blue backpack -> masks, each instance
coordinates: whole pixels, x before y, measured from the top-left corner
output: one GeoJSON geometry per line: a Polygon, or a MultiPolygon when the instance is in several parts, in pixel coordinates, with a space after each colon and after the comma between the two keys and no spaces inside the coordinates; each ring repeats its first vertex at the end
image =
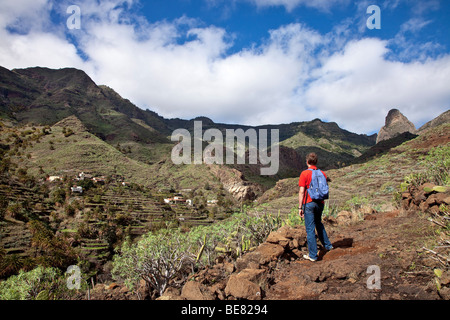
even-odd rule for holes
{"type": "Polygon", "coordinates": [[[312,176],[310,185],[308,189],[307,190],[312,200],[325,200],[329,198],[329,189],[327,181],[323,173],[319,170],[307,169],[312,171],[312,176]]]}

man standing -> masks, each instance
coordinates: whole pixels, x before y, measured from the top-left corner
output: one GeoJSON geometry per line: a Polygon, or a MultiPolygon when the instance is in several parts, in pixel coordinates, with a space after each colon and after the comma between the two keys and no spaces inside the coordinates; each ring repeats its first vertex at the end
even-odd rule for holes
{"type": "MultiPolygon", "coordinates": [[[[306,158],[308,169],[302,172],[299,179],[299,215],[305,219],[305,226],[307,234],[307,240],[309,255],[304,255],[303,258],[313,261],[317,261],[318,257],[317,246],[315,231],[317,229],[317,234],[320,241],[326,250],[331,250],[333,247],[328,237],[324,226],[322,223],[322,214],[324,207],[324,200],[313,200],[307,190],[310,186],[312,179],[313,170],[318,170],[316,166],[318,159],[316,153],[309,153],[306,158]],[[303,204],[305,208],[303,211],[303,204]]],[[[322,172],[326,180],[326,175],[322,172]]]]}

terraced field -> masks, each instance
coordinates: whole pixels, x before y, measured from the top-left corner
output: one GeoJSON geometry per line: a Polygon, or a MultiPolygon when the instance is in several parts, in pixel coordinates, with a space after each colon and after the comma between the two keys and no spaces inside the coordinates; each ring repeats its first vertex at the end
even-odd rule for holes
{"type": "Polygon", "coordinates": [[[26,211],[28,216],[35,217],[43,221],[48,222],[50,214],[55,208],[46,201],[43,194],[35,192],[31,189],[18,184],[7,185],[3,184],[0,187],[0,196],[11,205],[16,205],[17,217],[6,217],[5,220],[0,222],[0,247],[4,248],[8,254],[16,254],[20,256],[26,256],[30,254],[31,246],[31,234],[25,222],[21,219],[26,211]]]}

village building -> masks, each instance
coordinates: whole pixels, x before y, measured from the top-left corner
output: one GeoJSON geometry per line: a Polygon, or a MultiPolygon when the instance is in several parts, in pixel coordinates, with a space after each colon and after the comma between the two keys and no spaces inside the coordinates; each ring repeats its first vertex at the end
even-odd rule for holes
{"type": "Polygon", "coordinates": [[[207,200],[207,206],[214,206],[218,204],[218,200],[214,200],[216,199],[212,200],[207,200]]]}
{"type": "Polygon", "coordinates": [[[81,193],[79,194],[83,193],[83,188],[80,186],[73,186],[75,187],[71,187],[72,194],[73,193],[81,193]]]}

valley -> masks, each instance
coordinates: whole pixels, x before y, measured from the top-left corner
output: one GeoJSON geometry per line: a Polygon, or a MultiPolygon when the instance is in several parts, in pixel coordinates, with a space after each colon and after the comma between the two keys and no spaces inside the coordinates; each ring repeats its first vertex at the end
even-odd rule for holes
{"type": "MultiPolygon", "coordinates": [[[[404,194],[411,185],[430,182],[443,187],[448,186],[450,129],[449,110],[417,130],[396,108],[388,114],[382,137],[355,134],[342,129],[335,123],[324,122],[319,119],[297,123],[253,127],[215,123],[204,116],[189,120],[164,118],[149,110],[140,109],[108,87],[95,84],[84,72],[74,69],[55,70],[40,68],[9,70],[0,67],[0,280],[4,283],[21,272],[31,272],[39,266],[65,271],[72,264],[80,267],[94,299],[156,299],[165,296],[180,297],[188,278],[199,278],[204,299],[246,299],[225,288],[238,267],[238,261],[267,248],[266,239],[280,228],[304,229],[298,214],[298,175],[306,168],[304,158],[310,151],[318,154],[320,166],[330,178],[330,198],[326,203],[324,218],[336,239],[348,239],[354,231],[355,248],[344,246],[324,256],[322,267],[331,259],[354,249],[355,255],[374,251],[378,257],[395,252],[388,247],[390,239],[403,252],[412,250],[404,240],[410,236],[417,240],[416,247],[424,240],[437,246],[436,233],[447,242],[448,221],[441,229],[432,229],[426,219],[427,211],[411,212],[402,206],[404,194]],[[276,174],[261,176],[262,161],[249,162],[250,150],[245,146],[244,164],[173,163],[171,153],[177,142],[171,140],[172,133],[179,128],[189,132],[192,151],[199,145],[195,135],[195,123],[202,122],[202,133],[214,128],[226,137],[227,130],[279,130],[279,169],[276,174]],[[173,241],[185,249],[180,254],[179,267],[164,286],[127,273],[133,263],[126,259],[141,259],[139,248],[154,248],[163,255],[173,241]],[[413,235],[400,232],[390,224],[394,221],[408,228],[421,225],[413,235]],[[219,287],[213,285],[214,281],[203,277],[218,268],[219,287]],[[114,295],[101,289],[113,284],[124,294],[114,295]],[[215,289],[206,296],[204,286],[215,289]],[[380,243],[381,249],[374,250],[373,243],[380,243]]],[[[306,249],[299,234],[295,247],[288,250],[286,242],[276,259],[262,263],[258,272],[275,277],[272,283],[264,283],[266,299],[310,299],[326,292],[325,298],[355,298],[346,283],[341,290],[340,275],[329,274],[327,286],[300,280],[308,290],[296,292],[297,283],[289,283],[289,277],[305,265],[294,253],[306,249]]],[[[367,298],[411,299],[419,297],[439,299],[447,293],[437,294],[425,283],[419,296],[397,294],[393,285],[387,295],[368,294],[367,298]]],[[[433,281],[433,270],[441,266],[427,262],[421,270],[426,281],[433,281]]],[[[67,299],[86,299],[86,286],[82,291],[59,293],[67,299]]],[[[392,265],[397,277],[404,264],[393,264],[395,259],[377,261],[384,266],[392,265]]],[[[342,276],[350,283],[361,283],[362,261],[357,276],[342,276]]],[[[448,216],[448,203],[442,201],[435,216],[448,216]]],[[[56,297],[55,288],[39,288],[48,297],[56,297]]],[[[421,260],[411,253],[407,258],[408,267],[421,260]]],[[[202,150],[212,142],[201,141],[202,150]]],[[[312,274],[328,272],[311,269],[312,274]]]]}

